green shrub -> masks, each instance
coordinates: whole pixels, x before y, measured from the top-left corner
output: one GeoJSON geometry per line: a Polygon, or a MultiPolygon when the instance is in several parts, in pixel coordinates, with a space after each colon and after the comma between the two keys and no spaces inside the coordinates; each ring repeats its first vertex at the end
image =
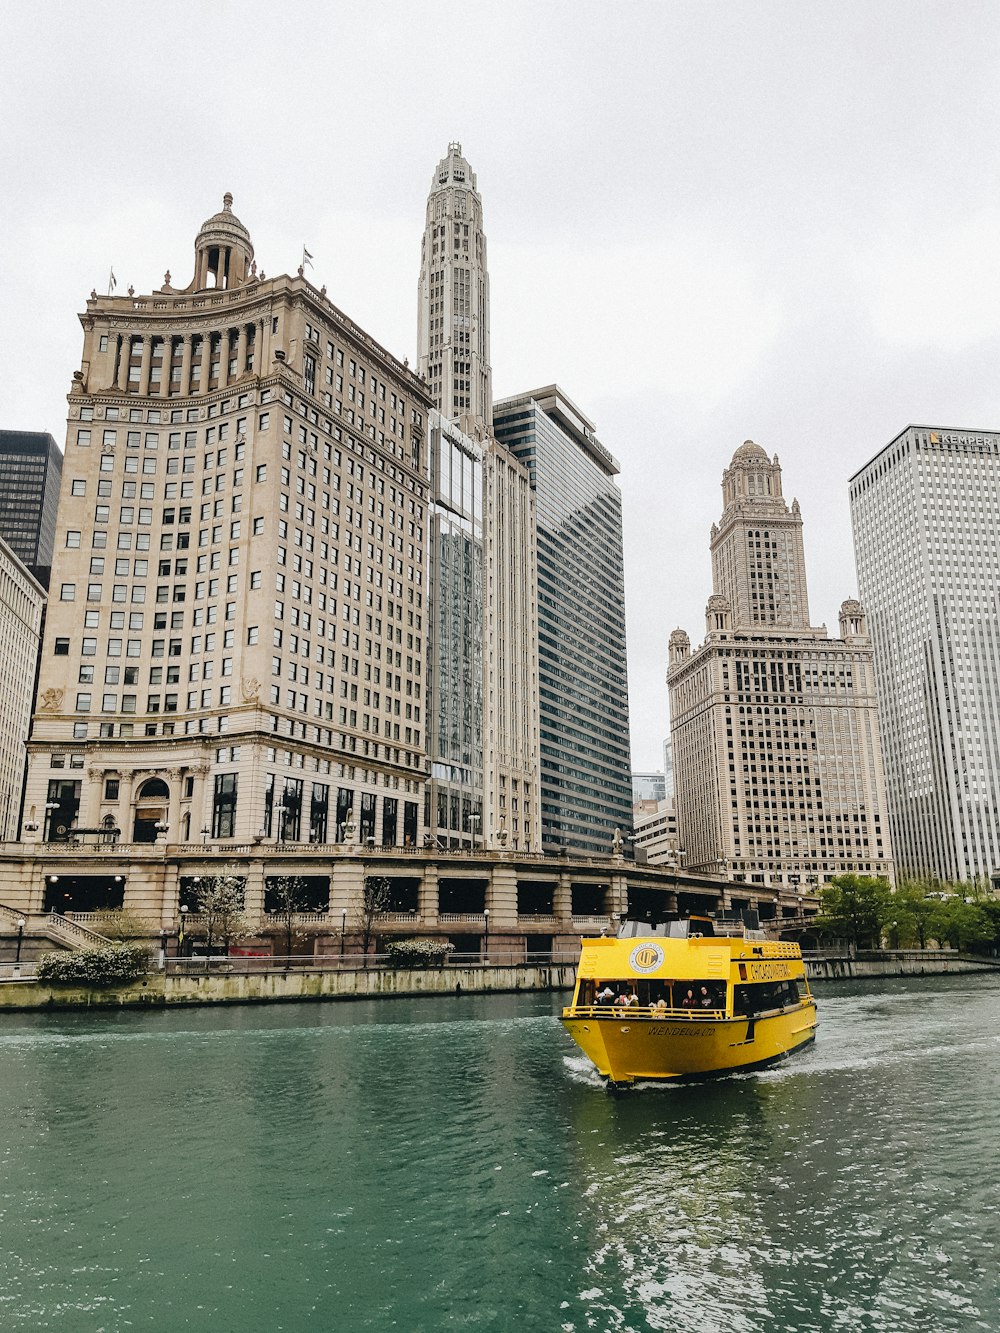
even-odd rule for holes
{"type": "Polygon", "coordinates": [[[385,952],[391,961],[403,967],[418,967],[441,966],[455,947],[450,941],[422,939],[408,939],[389,942],[385,945],[385,952]]]}
{"type": "Polygon", "coordinates": [[[126,944],[116,947],[96,948],[70,952],[52,952],[42,955],[36,969],[37,979],[42,982],[68,983],[95,986],[110,986],[130,983],[148,970],[148,952],[144,946],[126,944]]]}

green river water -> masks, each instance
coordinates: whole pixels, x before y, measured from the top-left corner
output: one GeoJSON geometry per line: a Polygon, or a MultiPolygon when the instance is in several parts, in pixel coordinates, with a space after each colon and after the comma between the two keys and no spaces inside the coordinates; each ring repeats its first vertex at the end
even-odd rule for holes
{"type": "Polygon", "coordinates": [[[386,1330],[670,1331],[675,1333],[1000,1330],[1000,977],[958,978],[818,986],[821,1026],[817,1045],[776,1071],[702,1085],[607,1094],[556,1020],[562,996],[475,997],[90,1015],[5,1015],[0,1023],[0,1331],[211,1330],[215,1333],[386,1330]]]}

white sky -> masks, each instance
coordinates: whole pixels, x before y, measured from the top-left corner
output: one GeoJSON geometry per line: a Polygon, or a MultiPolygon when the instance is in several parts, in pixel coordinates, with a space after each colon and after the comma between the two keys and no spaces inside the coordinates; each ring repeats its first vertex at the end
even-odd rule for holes
{"type": "Polygon", "coordinates": [[[504,4],[352,3],[55,3],[3,3],[0,58],[0,426],[65,434],[65,396],[81,353],[77,316],[92,286],[104,292],[112,262],[122,290],[190,280],[195,231],[230,189],[265,272],[295,271],[304,241],[315,256],[314,282],[391,351],[414,360],[419,246],[432,171],[452,138],[461,140],[484,199],[492,289],[492,356],[497,397],[556,381],[596,422],[601,440],[621,461],[634,768],[659,768],[667,723],[666,639],[678,624],[700,642],[710,588],[709,529],[721,512],[721,472],[745,437],[780,455],[786,494],[802,503],[813,621],[836,629],[840,601],[856,592],[846,479],[909,422],[1000,428],[1000,133],[1000,6],[968,0],[758,0],[748,3],[505,0],[504,4]]]}

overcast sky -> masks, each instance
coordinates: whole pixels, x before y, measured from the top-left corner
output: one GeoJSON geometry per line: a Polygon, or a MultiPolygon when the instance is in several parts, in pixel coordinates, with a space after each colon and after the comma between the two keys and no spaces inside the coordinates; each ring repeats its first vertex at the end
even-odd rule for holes
{"type": "Polygon", "coordinates": [[[305,242],[332,300],[397,355],[415,359],[418,249],[433,169],[452,139],[461,140],[484,200],[492,290],[492,360],[497,397],[557,381],[589,416],[622,466],[634,768],[658,768],[669,723],[664,679],[668,633],[679,624],[700,642],[710,588],[709,529],[721,512],[721,474],[739,443],[750,437],[781,458],[786,496],[802,503],[812,619],[836,632],[840,601],[856,592],[846,480],[909,422],[1000,429],[1000,8],[994,3],[897,0],[749,3],[504,0],[504,4],[327,3],[6,3],[0,88],[0,427],[50,431],[63,446],[66,394],[80,359],[79,313],[92,286],[105,292],[112,263],[120,285],[148,293],[169,269],[179,287],[191,279],[194,233],[230,189],[267,274],[295,270],[305,242]]]}

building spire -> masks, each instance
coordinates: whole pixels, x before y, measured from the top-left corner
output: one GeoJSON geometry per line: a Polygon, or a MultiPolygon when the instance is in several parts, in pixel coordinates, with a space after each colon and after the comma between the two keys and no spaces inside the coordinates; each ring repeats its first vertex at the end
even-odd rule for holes
{"type": "Polygon", "coordinates": [[[418,295],[418,373],[424,378],[443,418],[460,424],[467,433],[480,437],[490,434],[492,414],[492,381],[490,359],[490,297],[482,206],[475,175],[462,152],[461,142],[452,141],[436,169],[428,196],[418,295]]]}
{"type": "MultiPolygon", "coordinates": [[[[761,446],[748,439],[734,453],[729,467],[724,471],[722,483],[724,510],[718,525],[712,526],[713,592],[726,601],[733,628],[737,633],[758,632],[765,626],[798,633],[809,628],[808,598],[802,535],[802,517],[796,502],[790,510],[782,492],[781,468],[776,455],[771,459],[761,446]]],[[[718,628],[719,607],[710,607],[710,628],[718,628]]]]}

